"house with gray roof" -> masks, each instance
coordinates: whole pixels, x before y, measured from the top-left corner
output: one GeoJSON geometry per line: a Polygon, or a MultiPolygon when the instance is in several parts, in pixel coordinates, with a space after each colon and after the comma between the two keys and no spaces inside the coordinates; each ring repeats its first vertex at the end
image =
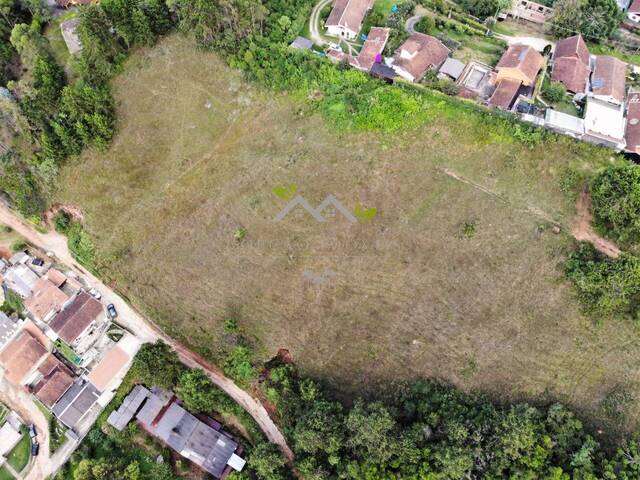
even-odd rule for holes
{"type": "Polygon", "coordinates": [[[151,391],[138,384],[131,392],[116,411],[112,412],[107,421],[112,426],[121,432],[134,417],[146,430],[176,451],[215,477],[220,478],[231,470],[241,471],[246,463],[236,452],[240,452],[241,448],[229,435],[200,420],[182,407],[171,394],[155,389],[151,391]]]}
{"type": "Polygon", "coordinates": [[[0,350],[14,337],[20,327],[20,323],[9,317],[5,313],[0,311],[0,350]]]}
{"type": "Polygon", "coordinates": [[[39,277],[26,264],[18,263],[7,269],[4,275],[4,283],[7,288],[13,291],[23,298],[26,298],[32,295],[33,291],[32,290],[39,277]]]}

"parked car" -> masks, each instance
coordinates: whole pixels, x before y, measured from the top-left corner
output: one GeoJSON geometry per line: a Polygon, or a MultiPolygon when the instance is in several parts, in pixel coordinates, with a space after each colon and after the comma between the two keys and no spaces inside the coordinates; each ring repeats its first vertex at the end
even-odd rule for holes
{"type": "Polygon", "coordinates": [[[91,288],[88,293],[94,297],[95,298],[99,300],[101,297],[101,296],[100,292],[93,288],[91,288]]]}
{"type": "Polygon", "coordinates": [[[28,427],[29,436],[33,439],[35,439],[37,436],[36,428],[34,424],[29,424],[28,427]]]}
{"type": "Polygon", "coordinates": [[[109,304],[107,307],[108,316],[112,319],[115,319],[118,315],[114,305],[113,304],[109,304]]]}
{"type": "Polygon", "coordinates": [[[45,262],[41,259],[37,258],[35,258],[32,260],[32,264],[36,266],[41,267],[43,266],[45,262]]]}
{"type": "Polygon", "coordinates": [[[35,442],[31,444],[31,455],[35,457],[36,456],[38,455],[39,451],[39,443],[35,442]]]}

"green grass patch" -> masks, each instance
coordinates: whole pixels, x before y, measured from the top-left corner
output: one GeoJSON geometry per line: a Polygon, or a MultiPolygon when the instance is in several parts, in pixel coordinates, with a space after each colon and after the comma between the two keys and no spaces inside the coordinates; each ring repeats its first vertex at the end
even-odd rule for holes
{"type": "Polygon", "coordinates": [[[15,480],[15,477],[4,467],[0,467],[0,480],[15,480]]]}
{"type": "Polygon", "coordinates": [[[73,18],[77,15],[75,11],[71,11],[53,19],[46,27],[44,31],[44,35],[48,39],[51,51],[58,64],[63,66],[68,77],[72,80],[75,76],[71,67],[72,56],[69,52],[66,44],[63,38],[60,25],[64,22],[73,18]]]}
{"type": "Polygon", "coordinates": [[[9,454],[7,457],[7,461],[10,466],[14,468],[15,471],[20,472],[25,468],[29,461],[31,454],[31,441],[25,426],[22,430],[23,436],[19,442],[9,454]]]}
{"type": "Polygon", "coordinates": [[[55,343],[55,347],[67,360],[76,365],[80,365],[81,359],[71,347],[61,340],[57,339],[55,343]]]}
{"type": "Polygon", "coordinates": [[[612,47],[612,46],[605,44],[589,44],[588,46],[591,53],[597,55],[607,55],[615,57],[620,59],[626,62],[631,63],[636,65],[640,65],[640,54],[635,54],[621,51],[612,47]]]}

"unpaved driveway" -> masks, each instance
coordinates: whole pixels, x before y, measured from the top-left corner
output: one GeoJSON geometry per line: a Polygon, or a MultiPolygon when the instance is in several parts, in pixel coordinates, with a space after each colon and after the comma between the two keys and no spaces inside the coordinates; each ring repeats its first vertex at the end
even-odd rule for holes
{"type": "MultiPolygon", "coordinates": [[[[254,419],[270,441],[279,446],[285,456],[292,462],[294,454],[287,444],[284,436],[276,425],[260,402],[229,379],[214,365],[163,334],[154,323],[137,312],[115,292],[96,277],[77,264],[68,250],[66,238],[53,230],[43,234],[36,231],[34,227],[23,220],[4,204],[0,203],[0,223],[8,225],[34,245],[48,252],[53,252],[60,261],[70,267],[90,285],[98,289],[102,294],[104,303],[113,303],[118,311],[118,322],[134,333],[142,340],[146,342],[152,342],[161,339],[176,349],[182,361],[189,367],[200,367],[206,372],[213,383],[223,390],[249,413],[254,419]]],[[[34,403],[29,399],[30,404],[34,403]]]]}

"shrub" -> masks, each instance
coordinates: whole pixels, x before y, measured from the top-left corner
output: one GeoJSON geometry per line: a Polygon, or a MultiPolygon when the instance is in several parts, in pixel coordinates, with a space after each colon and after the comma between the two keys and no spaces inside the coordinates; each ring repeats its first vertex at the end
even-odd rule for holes
{"type": "Polygon", "coordinates": [[[435,21],[432,17],[428,16],[424,16],[415,26],[416,31],[427,34],[431,32],[435,29],[435,21]]]}
{"type": "Polygon", "coordinates": [[[27,248],[27,244],[24,240],[20,239],[15,241],[11,244],[11,249],[12,253],[17,253],[17,252],[25,250],[27,248]]]}
{"type": "Polygon", "coordinates": [[[543,86],[542,93],[543,97],[548,101],[552,103],[556,103],[560,102],[566,98],[566,89],[561,82],[552,81],[552,82],[547,83],[543,86]]]}
{"type": "Polygon", "coordinates": [[[63,234],[67,233],[71,224],[71,218],[69,214],[63,210],[60,210],[54,218],[54,226],[56,231],[63,234]]]}

